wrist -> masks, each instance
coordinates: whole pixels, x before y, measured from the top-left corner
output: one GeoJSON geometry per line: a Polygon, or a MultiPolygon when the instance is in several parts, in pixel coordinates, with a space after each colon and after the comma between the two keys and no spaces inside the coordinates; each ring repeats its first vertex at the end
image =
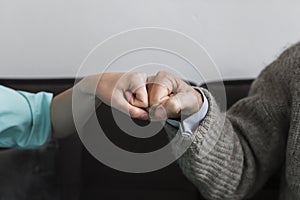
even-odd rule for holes
{"type": "Polygon", "coordinates": [[[197,98],[197,102],[198,108],[197,106],[198,110],[197,110],[198,112],[201,108],[203,104],[204,100],[203,96],[201,95],[203,95],[198,89],[194,89],[194,92],[197,98]]]}
{"type": "Polygon", "coordinates": [[[74,88],[83,96],[88,99],[95,99],[95,104],[98,108],[98,105],[100,105],[101,101],[99,98],[98,99],[96,93],[97,89],[97,85],[99,80],[99,76],[95,75],[91,75],[93,76],[88,76],[83,78],[80,82],[78,82],[74,88]]]}
{"type": "Polygon", "coordinates": [[[90,76],[88,76],[83,78],[77,85],[77,86],[81,93],[87,95],[91,96],[95,96],[97,85],[97,81],[98,83],[97,77],[94,75],[90,76]]]}
{"type": "Polygon", "coordinates": [[[200,93],[191,88],[190,90],[182,94],[181,95],[180,101],[181,107],[181,116],[187,117],[193,114],[198,112],[201,108],[203,103],[202,97],[200,93]]]}

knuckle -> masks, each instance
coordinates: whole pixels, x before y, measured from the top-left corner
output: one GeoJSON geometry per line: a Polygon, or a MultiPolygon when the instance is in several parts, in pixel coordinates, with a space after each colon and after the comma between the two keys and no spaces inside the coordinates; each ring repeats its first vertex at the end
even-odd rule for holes
{"type": "Polygon", "coordinates": [[[135,72],[134,75],[133,79],[134,78],[136,80],[138,80],[144,83],[146,83],[147,78],[147,74],[144,72],[135,72]]]}
{"type": "Polygon", "coordinates": [[[145,86],[146,85],[147,75],[145,73],[141,72],[133,72],[129,75],[128,80],[129,88],[127,88],[133,92],[140,88],[141,87],[145,86]]]}
{"type": "Polygon", "coordinates": [[[173,100],[168,101],[166,105],[165,105],[168,109],[169,110],[174,113],[180,113],[181,109],[180,103],[175,99],[171,99],[173,100]]]}
{"type": "Polygon", "coordinates": [[[146,75],[146,73],[144,72],[132,72],[132,75],[135,77],[145,77],[146,75]]]}
{"type": "Polygon", "coordinates": [[[158,72],[157,72],[156,76],[159,77],[164,77],[170,74],[169,73],[169,72],[163,70],[158,72]]]}
{"type": "Polygon", "coordinates": [[[147,84],[150,84],[148,85],[153,84],[155,76],[154,78],[154,76],[151,76],[147,77],[147,84]]]}
{"type": "Polygon", "coordinates": [[[146,72],[139,72],[142,77],[147,77],[147,76],[146,72]]]}
{"type": "Polygon", "coordinates": [[[181,109],[180,110],[180,106],[176,101],[171,101],[170,104],[171,111],[172,109],[175,113],[179,113],[181,109]]]}

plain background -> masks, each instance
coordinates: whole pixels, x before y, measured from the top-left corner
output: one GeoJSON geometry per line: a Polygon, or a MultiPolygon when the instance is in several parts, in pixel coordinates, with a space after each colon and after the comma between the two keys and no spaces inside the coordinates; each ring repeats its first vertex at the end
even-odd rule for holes
{"type": "Polygon", "coordinates": [[[82,61],[97,44],[114,34],[137,27],[162,27],[177,30],[192,37],[205,47],[217,65],[224,79],[247,78],[255,78],[260,71],[290,45],[300,40],[300,1],[292,0],[249,0],[245,1],[237,0],[109,0],[10,0],[0,0],[0,78],[59,78],[74,77],[82,61]]]}

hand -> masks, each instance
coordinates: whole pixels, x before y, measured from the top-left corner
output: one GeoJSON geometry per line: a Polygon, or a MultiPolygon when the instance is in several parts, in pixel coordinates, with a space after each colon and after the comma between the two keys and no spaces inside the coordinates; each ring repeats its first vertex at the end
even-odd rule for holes
{"type": "Polygon", "coordinates": [[[164,71],[160,71],[154,76],[148,78],[147,88],[148,92],[149,103],[150,109],[149,108],[150,118],[157,120],[164,120],[168,118],[180,118],[180,116],[188,116],[196,112],[198,112],[201,107],[203,102],[201,94],[182,80],[176,77],[170,73],[164,71]]]}
{"type": "Polygon", "coordinates": [[[50,110],[53,136],[57,138],[65,137],[77,131],[76,130],[74,118],[74,114],[76,115],[76,119],[83,122],[90,117],[91,113],[95,110],[91,106],[95,101],[95,95],[100,99],[96,99],[96,104],[99,105],[101,101],[109,105],[111,105],[135,118],[139,118],[145,120],[149,119],[147,112],[141,108],[148,108],[148,97],[146,87],[146,83],[147,77],[145,73],[104,73],[104,74],[88,76],[84,78],[71,88],[55,96],[52,101],[50,110]],[[75,114],[73,101],[75,97],[76,103],[75,114]]]}
{"type": "Polygon", "coordinates": [[[148,112],[143,109],[148,107],[148,97],[146,87],[147,76],[145,73],[135,72],[130,73],[106,73],[99,75],[100,77],[97,87],[96,92],[97,97],[102,101],[107,104],[121,111],[130,115],[131,117],[145,120],[149,119],[148,112]]]}

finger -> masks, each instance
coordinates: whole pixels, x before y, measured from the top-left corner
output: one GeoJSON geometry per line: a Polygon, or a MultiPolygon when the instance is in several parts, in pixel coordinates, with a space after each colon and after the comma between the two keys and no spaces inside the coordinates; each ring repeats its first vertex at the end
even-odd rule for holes
{"type": "Polygon", "coordinates": [[[130,99],[128,99],[129,103],[135,106],[144,108],[148,107],[148,93],[146,87],[147,77],[146,73],[138,72],[137,72],[129,75],[128,80],[129,86],[128,91],[130,91],[132,95],[130,99]]]}
{"type": "Polygon", "coordinates": [[[151,77],[148,78],[147,83],[148,88],[149,104],[151,106],[159,104],[167,98],[172,92],[172,91],[177,90],[177,79],[173,75],[169,73],[164,71],[159,71],[155,76],[151,77]]]}
{"type": "Polygon", "coordinates": [[[169,118],[180,118],[181,112],[181,104],[177,97],[174,95],[173,95],[168,98],[168,99],[164,101],[151,112],[151,118],[158,120],[165,120],[169,118]]]}
{"type": "Polygon", "coordinates": [[[202,105],[202,98],[200,94],[192,88],[191,87],[192,90],[188,92],[181,92],[175,95],[170,95],[170,98],[160,104],[157,109],[150,114],[150,118],[153,118],[152,117],[156,119],[164,120],[168,118],[185,118],[195,113],[196,112],[198,112],[202,105]],[[163,112],[161,109],[158,108],[163,108],[163,112]]]}
{"type": "Polygon", "coordinates": [[[129,104],[128,105],[129,116],[133,118],[144,120],[149,120],[149,116],[148,112],[147,112],[144,110],[140,108],[133,106],[129,104]]]}
{"type": "Polygon", "coordinates": [[[199,111],[202,105],[202,98],[201,94],[194,89],[192,88],[191,88],[187,91],[181,92],[175,95],[176,98],[180,106],[181,111],[181,115],[186,117],[194,113],[199,111]]]}
{"type": "Polygon", "coordinates": [[[143,108],[147,108],[148,106],[148,93],[145,85],[135,90],[134,93],[136,95],[133,95],[132,101],[129,102],[131,105],[143,108]]]}
{"type": "Polygon", "coordinates": [[[147,84],[154,83],[155,76],[150,76],[148,77],[147,78],[146,82],[147,84]]]}
{"type": "Polygon", "coordinates": [[[166,86],[159,84],[153,83],[148,86],[148,90],[149,106],[154,106],[159,104],[168,98],[170,93],[168,88],[166,86]]]}
{"type": "Polygon", "coordinates": [[[147,112],[141,108],[139,108],[130,104],[124,97],[123,95],[117,94],[119,95],[115,95],[114,101],[112,101],[112,107],[114,107],[124,113],[128,115],[133,118],[139,118],[137,119],[147,120],[149,119],[148,112],[147,112]]]}

